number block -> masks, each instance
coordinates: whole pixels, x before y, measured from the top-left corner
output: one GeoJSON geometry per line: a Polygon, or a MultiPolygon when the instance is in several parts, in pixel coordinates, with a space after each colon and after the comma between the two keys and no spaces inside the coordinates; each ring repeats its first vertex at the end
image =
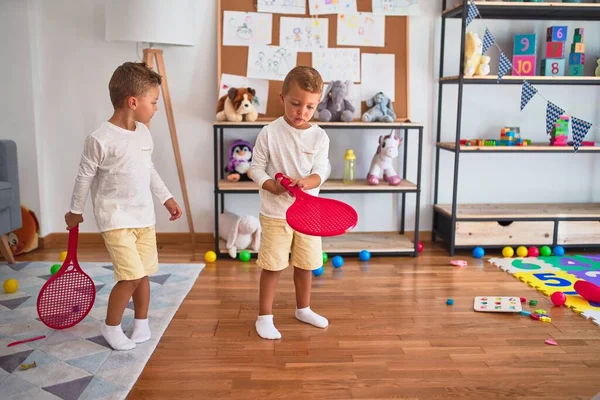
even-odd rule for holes
{"type": "Polygon", "coordinates": [[[513,58],[513,66],[518,72],[519,76],[534,76],[536,72],[536,55],[514,55],[513,58]]]}
{"type": "Polygon", "coordinates": [[[584,34],[584,28],[577,28],[576,27],[574,35],[575,34],[576,35],[583,36],[584,34]]]}
{"type": "Polygon", "coordinates": [[[583,37],[582,35],[574,35],[573,42],[576,43],[582,43],[584,42],[583,37]]]}
{"type": "Polygon", "coordinates": [[[546,59],[543,59],[541,65],[541,72],[543,76],[564,76],[566,68],[565,67],[565,59],[555,59],[550,58],[546,59]]]}
{"type": "Polygon", "coordinates": [[[572,65],[584,65],[585,63],[585,54],[583,53],[570,53],[569,60],[569,64],[572,65]]]}
{"type": "Polygon", "coordinates": [[[568,28],[567,26],[552,26],[548,28],[547,29],[547,42],[566,42],[567,38],[568,28]]]}
{"type": "Polygon", "coordinates": [[[583,65],[570,65],[568,71],[568,76],[583,76],[583,65]]]}
{"type": "Polygon", "coordinates": [[[547,42],[546,45],[546,52],[545,57],[548,58],[563,58],[564,56],[565,44],[564,42],[547,42]]]}
{"type": "Polygon", "coordinates": [[[585,44],[583,43],[573,43],[571,46],[571,52],[576,53],[585,53],[585,44]]]}
{"type": "Polygon", "coordinates": [[[535,55],[537,46],[536,45],[536,34],[515,34],[514,44],[513,55],[535,55]]]}

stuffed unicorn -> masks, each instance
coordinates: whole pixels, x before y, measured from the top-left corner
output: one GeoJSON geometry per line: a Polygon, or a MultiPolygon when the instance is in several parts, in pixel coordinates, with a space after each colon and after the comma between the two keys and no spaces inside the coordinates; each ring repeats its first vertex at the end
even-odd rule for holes
{"type": "Polygon", "coordinates": [[[370,185],[379,185],[382,173],[384,181],[393,186],[396,186],[400,184],[402,180],[393,168],[393,159],[398,156],[398,149],[403,140],[396,136],[396,131],[392,130],[388,135],[379,137],[379,145],[377,151],[372,160],[368,175],[367,180],[370,185]]]}

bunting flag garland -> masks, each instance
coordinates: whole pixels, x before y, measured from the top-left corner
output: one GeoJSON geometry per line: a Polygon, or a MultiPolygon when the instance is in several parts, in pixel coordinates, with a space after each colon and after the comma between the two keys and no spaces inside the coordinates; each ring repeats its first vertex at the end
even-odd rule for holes
{"type": "Polygon", "coordinates": [[[526,106],[533,96],[537,93],[537,89],[530,84],[527,80],[524,80],[523,83],[521,97],[521,105],[520,110],[522,111],[526,106]]]}
{"type": "Polygon", "coordinates": [[[547,135],[550,135],[554,126],[555,122],[562,116],[565,111],[548,100],[546,111],[546,131],[547,135]]]}
{"type": "Polygon", "coordinates": [[[573,137],[574,149],[576,153],[584,139],[592,125],[592,124],[586,121],[579,119],[573,116],[571,119],[572,125],[573,137]]]}
{"type": "Polygon", "coordinates": [[[487,50],[495,43],[495,39],[494,37],[487,27],[486,28],[485,33],[483,41],[483,46],[482,50],[483,54],[486,54],[487,50]]]}
{"type": "Polygon", "coordinates": [[[503,52],[501,52],[500,57],[498,69],[498,83],[506,73],[512,68],[512,64],[509,59],[505,56],[503,52]]]}
{"type": "Polygon", "coordinates": [[[467,27],[472,21],[472,20],[476,18],[479,13],[479,12],[476,6],[473,2],[474,1],[470,1],[469,4],[466,20],[467,27]]]}

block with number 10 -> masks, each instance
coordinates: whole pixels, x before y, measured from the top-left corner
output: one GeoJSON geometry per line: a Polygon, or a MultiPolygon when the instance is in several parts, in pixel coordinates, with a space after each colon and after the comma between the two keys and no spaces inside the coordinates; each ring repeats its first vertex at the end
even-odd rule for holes
{"type": "Polygon", "coordinates": [[[537,48],[536,43],[536,34],[515,34],[513,53],[513,65],[520,76],[531,76],[535,75],[536,67],[536,52],[537,48]]]}

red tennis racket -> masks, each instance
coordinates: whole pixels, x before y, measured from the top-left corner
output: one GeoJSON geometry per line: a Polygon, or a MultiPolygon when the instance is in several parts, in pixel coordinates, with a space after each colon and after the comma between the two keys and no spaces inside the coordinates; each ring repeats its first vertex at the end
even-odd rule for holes
{"type": "Polygon", "coordinates": [[[81,268],[77,260],[77,248],[79,227],[77,225],[69,231],[68,250],[66,258],[59,271],[46,282],[40,291],[37,302],[37,310],[41,321],[50,328],[57,329],[64,329],[74,326],[86,317],[94,304],[96,295],[96,289],[92,280],[81,268]]]}
{"type": "Polygon", "coordinates": [[[341,235],[351,230],[357,225],[358,219],[357,211],[349,205],[343,202],[337,200],[317,197],[309,194],[297,186],[289,186],[292,182],[281,173],[277,173],[275,177],[278,181],[282,177],[281,184],[295,199],[294,203],[289,207],[286,213],[286,219],[291,228],[299,232],[307,235],[324,237],[341,235]]]}

